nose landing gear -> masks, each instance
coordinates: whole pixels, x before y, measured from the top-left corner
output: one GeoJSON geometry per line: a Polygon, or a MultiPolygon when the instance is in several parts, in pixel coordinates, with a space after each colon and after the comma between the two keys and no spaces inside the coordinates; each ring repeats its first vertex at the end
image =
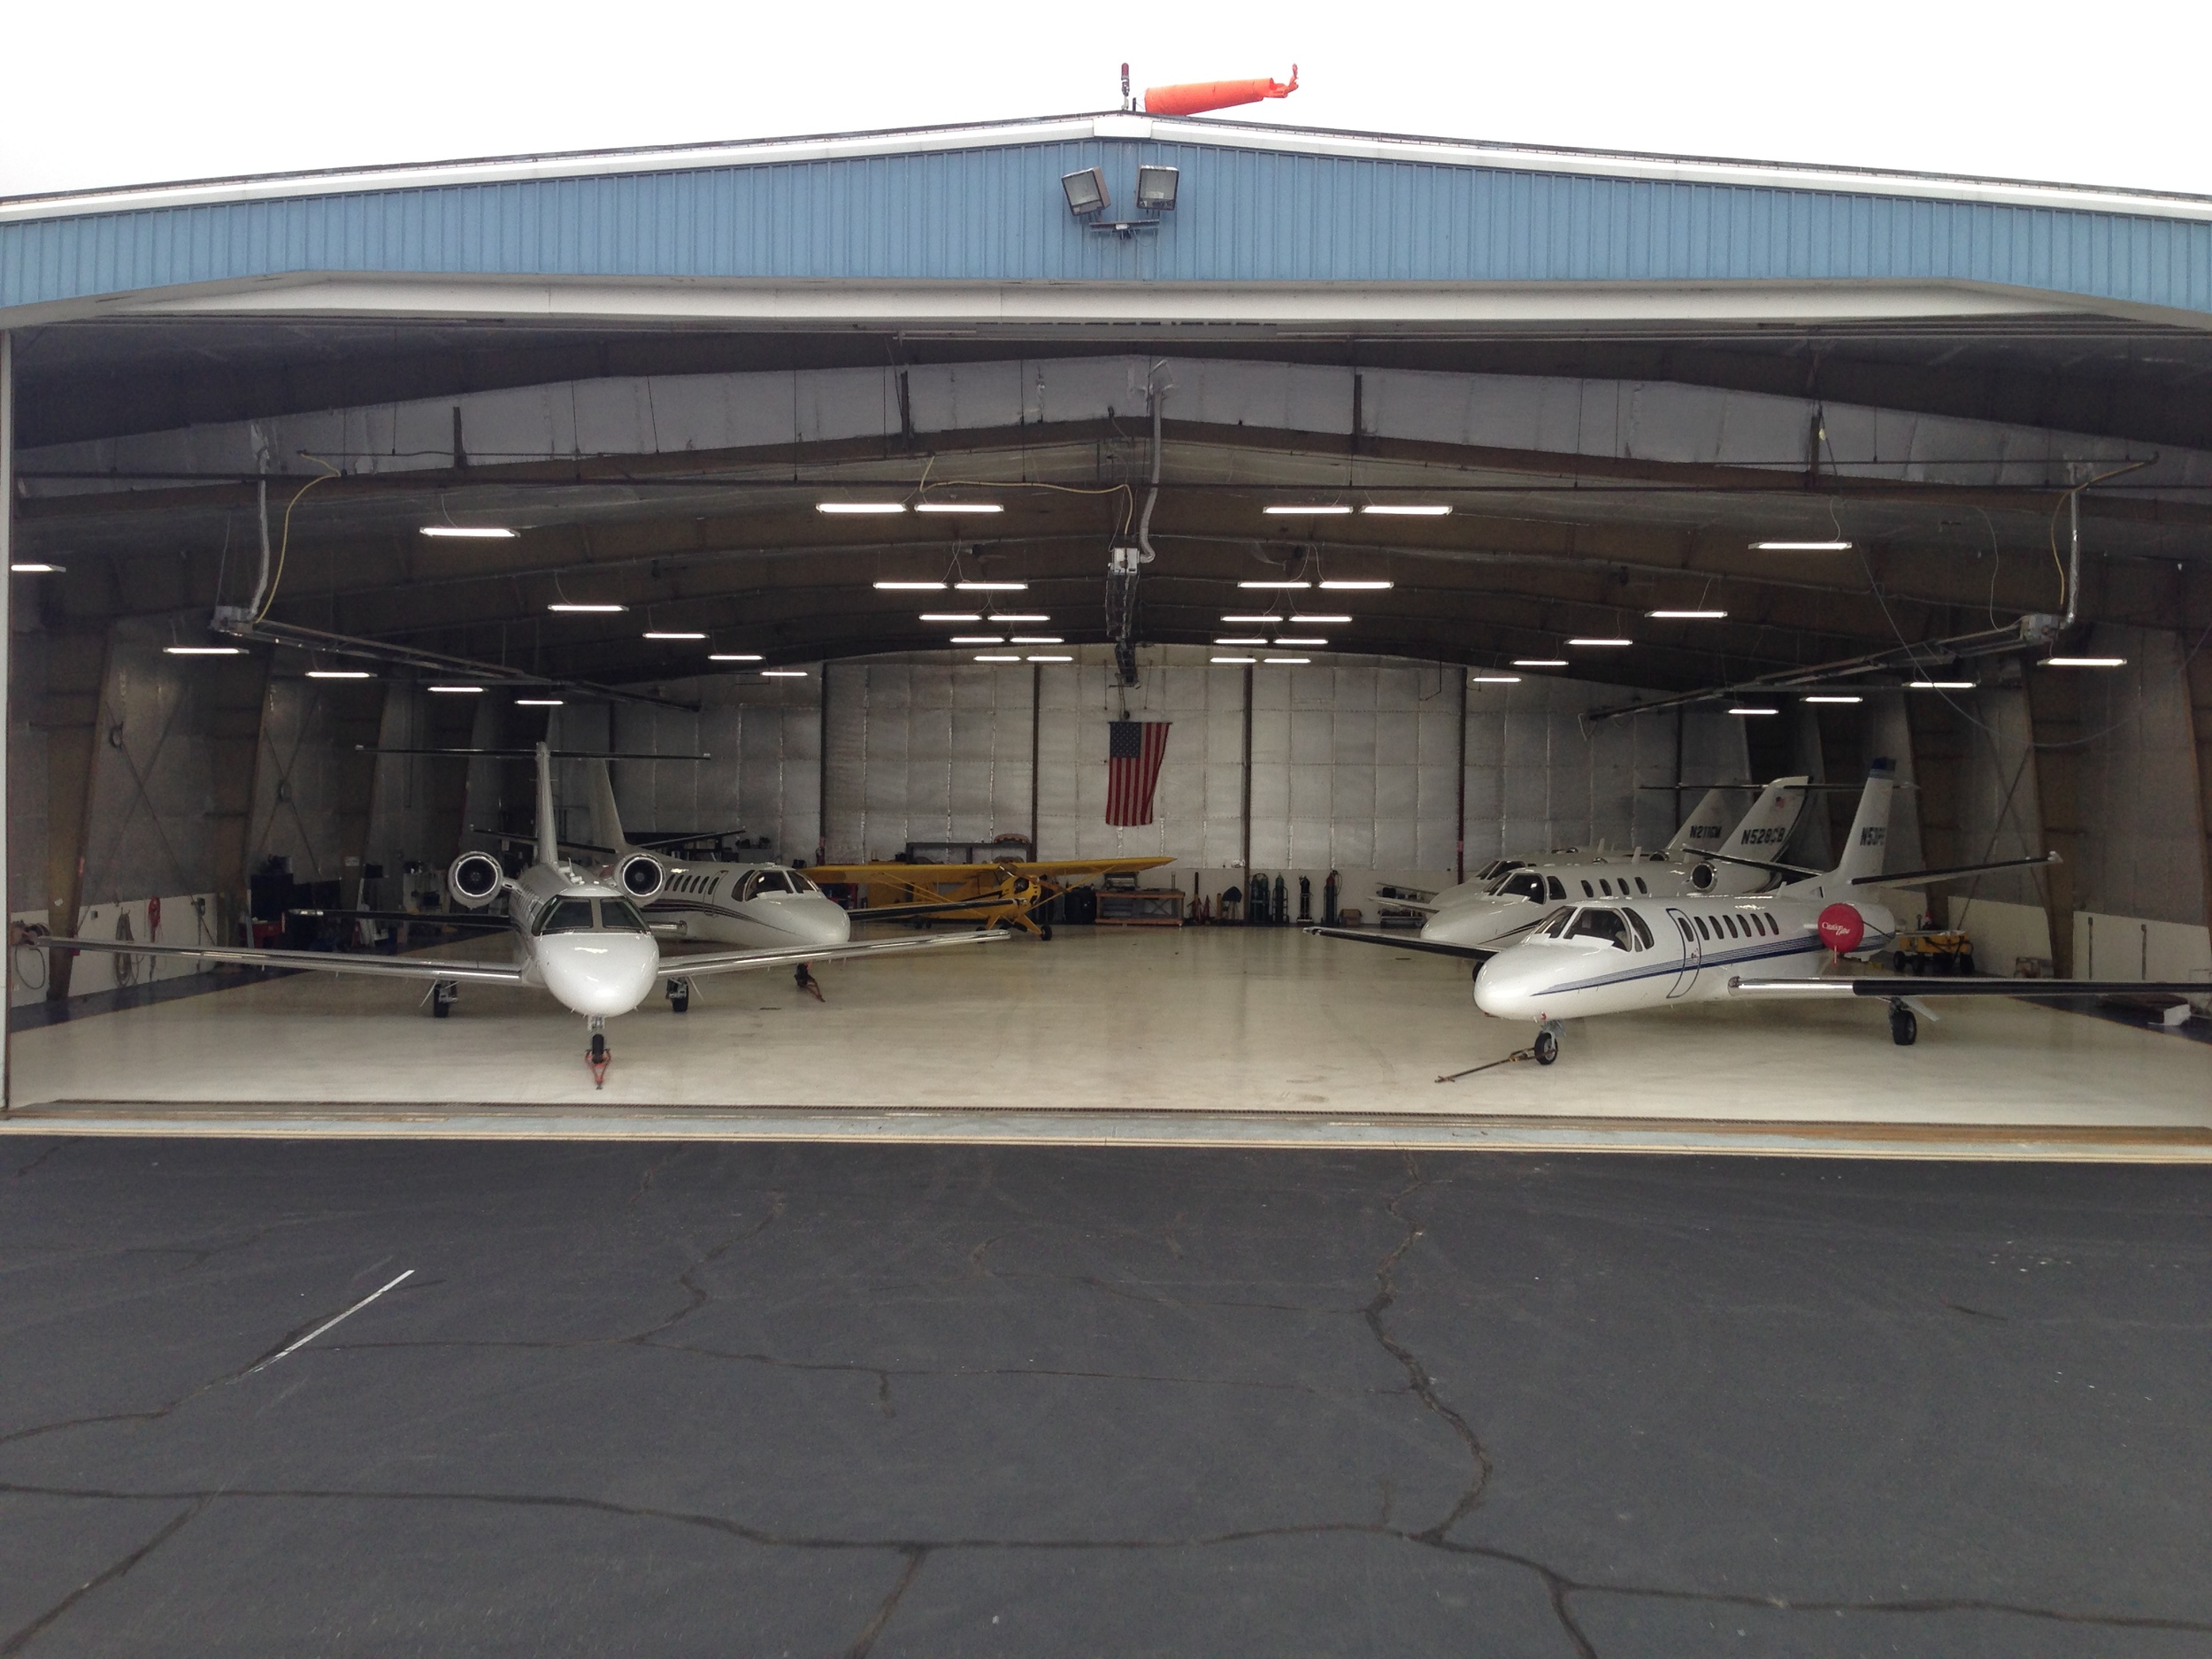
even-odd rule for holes
{"type": "Polygon", "coordinates": [[[586,1057],[592,1072],[595,1087],[603,1087],[605,1073],[611,1056],[603,1035],[603,1018],[593,1016],[590,1022],[590,1045],[586,1057]]]}
{"type": "Polygon", "coordinates": [[[1538,1064],[1548,1066],[1553,1064],[1558,1057],[1559,1041],[1555,1028],[1547,1023],[1540,1025],[1532,1044],[1532,1056],[1538,1064]]]}

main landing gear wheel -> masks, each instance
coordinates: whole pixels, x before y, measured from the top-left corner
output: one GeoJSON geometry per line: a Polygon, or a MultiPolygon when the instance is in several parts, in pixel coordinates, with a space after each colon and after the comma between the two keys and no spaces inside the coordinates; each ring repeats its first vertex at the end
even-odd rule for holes
{"type": "Polygon", "coordinates": [[[1900,1002],[1893,1002],[1889,1013],[1890,1030],[1893,1043],[1899,1046],[1911,1046],[1916,1041],[1917,1029],[1916,1018],[1912,1010],[1900,1002]]]}
{"type": "Polygon", "coordinates": [[[671,1011],[680,1015],[687,1013],[692,987],[687,979],[672,976],[666,983],[666,995],[671,1011]]]}
{"type": "Polygon", "coordinates": [[[1532,1052],[1537,1064],[1548,1066],[1553,1064],[1558,1057],[1559,1045],[1556,1033],[1548,1027],[1540,1028],[1533,1041],[1532,1052]]]}
{"type": "Polygon", "coordinates": [[[611,1056],[603,1032],[595,1019],[587,1058],[593,1075],[595,1087],[603,1087],[604,1079],[611,1056]]]}
{"type": "Polygon", "coordinates": [[[431,997],[433,1017],[441,1019],[449,1018],[452,1008],[457,998],[459,987],[457,981],[439,980],[434,982],[431,997]]]}
{"type": "Polygon", "coordinates": [[[810,972],[809,964],[801,962],[795,969],[795,979],[797,988],[810,994],[818,1002],[826,1001],[822,988],[810,972]]]}
{"type": "Polygon", "coordinates": [[[1041,941],[1049,941],[1053,936],[1053,928],[1051,923],[1041,924],[1040,930],[1040,937],[1041,941]]]}

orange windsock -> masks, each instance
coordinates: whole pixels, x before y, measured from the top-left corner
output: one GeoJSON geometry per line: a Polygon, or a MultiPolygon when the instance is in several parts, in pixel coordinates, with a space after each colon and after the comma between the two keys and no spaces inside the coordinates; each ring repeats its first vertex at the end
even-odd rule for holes
{"type": "Polygon", "coordinates": [[[1298,88],[1298,68],[1294,64],[1287,84],[1265,78],[1201,83],[1189,83],[1147,88],[1143,96],[1146,113],[1176,116],[1191,115],[1287,96],[1298,88]]]}

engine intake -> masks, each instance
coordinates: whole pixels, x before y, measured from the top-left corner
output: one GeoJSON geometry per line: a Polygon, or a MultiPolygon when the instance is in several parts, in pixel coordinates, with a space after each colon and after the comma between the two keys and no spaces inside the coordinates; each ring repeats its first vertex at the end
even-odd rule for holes
{"type": "Polygon", "coordinates": [[[1701,863],[1693,869],[1690,875],[1691,883],[1695,889],[1701,893],[1709,891],[1714,887],[1717,873],[1710,863],[1701,863]]]}
{"type": "Polygon", "coordinates": [[[504,887],[505,874],[497,858],[480,850],[462,853],[449,868],[447,881],[452,898],[468,909],[479,909],[491,902],[504,887]]]}
{"type": "Polygon", "coordinates": [[[622,860],[616,872],[617,882],[630,897],[641,903],[649,902],[662,892],[665,883],[665,871],[660,861],[647,854],[634,853],[622,860]]]}

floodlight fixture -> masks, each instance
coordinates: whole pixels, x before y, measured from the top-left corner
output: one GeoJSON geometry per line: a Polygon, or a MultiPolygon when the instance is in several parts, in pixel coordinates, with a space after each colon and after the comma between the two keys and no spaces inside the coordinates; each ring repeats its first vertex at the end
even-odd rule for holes
{"type": "Polygon", "coordinates": [[[1179,170],[1172,166],[1148,165],[1137,167],[1135,195],[1138,209],[1156,211],[1171,211],[1176,208],[1179,177],[1179,170]]]}
{"type": "Polygon", "coordinates": [[[426,537],[446,539],[499,540],[517,538],[518,533],[511,527],[480,526],[426,525],[419,527],[419,534],[426,537]]]}
{"type": "Polygon", "coordinates": [[[1102,212],[1110,205],[1110,199],[1102,169],[1094,167],[1064,174],[1061,180],[1071,214],[1080,219],[1102,212]]]}

